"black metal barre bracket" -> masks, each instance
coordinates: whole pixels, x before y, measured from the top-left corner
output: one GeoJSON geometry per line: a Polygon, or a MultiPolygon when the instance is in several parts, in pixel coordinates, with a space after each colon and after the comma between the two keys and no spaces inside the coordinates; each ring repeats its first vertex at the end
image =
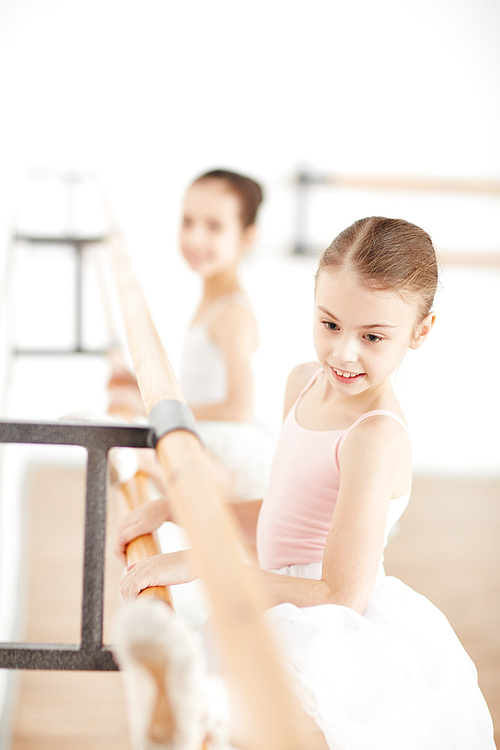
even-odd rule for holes
{"type": "Polygon", "coordinates": [[[0,667],[8,669],[17,669],[95,671],[118,671],[118,667],[115,661],[111,650],[105,647],[89,649],[80,645],[66,644],[20,643],[0,643],[0,667]]]}
{"type": "Polygon", "coordinates": [[[181,401],[174,399],[166,399],[157,403],[151,410],[149,414],[149,421],[152,427],[152,431],[149,436],[150,442],[150,447],[155,448],[159,440],[170,432],[182,430],[190,432],[194,435],[201,441],[197,428],[197,423],[193,413],[189,407],[181,401]]]}
{"type": "Polygon", "coordinates": [[[151,427],[128,424],[117,424],[68,421],[54,422],[42,422],[2,420],[0,424],[0,443],[74,445],[85,447],[88,453],[87,464],[82,608],[81,613],[81,644],[0,643],[0,668],[13,669],[26,669],[116,671],[118,667],[113,658],[111,651],[103,645],[103,607],[107,477],[107,453],[113,447],[146,448],[150,446],[151,427]]]}

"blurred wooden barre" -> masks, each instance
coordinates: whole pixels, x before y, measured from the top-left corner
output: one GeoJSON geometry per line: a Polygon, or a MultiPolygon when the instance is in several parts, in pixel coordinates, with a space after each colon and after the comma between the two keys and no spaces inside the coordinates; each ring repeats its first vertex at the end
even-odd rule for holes
{"type": "MultiPolygon", "coordinates": [[[[370,175],[338,173],[334,174],[309,172],[303,169],[296,174],[294,181],[298,188],[297,233],[295,252],[306,254],[310,251],[304,236],[306,191],[309,186],[320,185],[342,188],[352,188],[382,190],[476,194],[491,195],[500,195],[500,180],[488,179],[428,177],[389,175],[370,175]]],[[[439,248],[438,255],[445,266],[500,267],[500,249],[486,251],[443,249],[439,248]]]]}
{"type": "Polygon", "coordinates": [[[492,179],[429,177],[386,175],[372,175],[337,173],[333,174],[316,174],[312,172],[302,171],[297,174],[295,182],[305,185],[311,184],[368,189],[404,190],[495,194],[500,194],[500,181],[492,179]]]}
{"type": "MultiPolygon", "coordinates": [[[[165,475],[169,499],[176,517],[187,533],[196,563],[212,606],[215,629],[230,678],[238,688],[252,720],[246,745],[249,750],[313,750],[317,747],[324,748],[324,741],[311,733],[309,720],[287,682],[276,644],[262,615],[268,605],[250,570],[241,560],[241,536],[232,517],[224,506],[224,498],[211,470],[207,454],[196,436],[185,430],[177,430],[160,437],[156,450],[165,475]]],[[[120,236],[116,235],[110,242],[115,277],[130,351],[139,387],[147,414],[160,402],[167,400],[185,401],[155,326],[120,236]]]]}
{"type": "Polygon", "coordinates": [[[439,258],[445,266],[457,266],[492,267],[500,266],[500,250],[490,251],[456,250],[439,249],[438,254],[439,258]]]}

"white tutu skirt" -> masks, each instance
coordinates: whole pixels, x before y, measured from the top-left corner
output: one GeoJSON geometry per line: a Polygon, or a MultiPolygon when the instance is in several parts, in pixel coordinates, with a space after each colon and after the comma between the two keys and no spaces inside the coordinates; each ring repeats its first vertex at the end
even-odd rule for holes
{"type": "MultiPolygon", "coordinates": [[[[363,616],[344,606],[328,604],[303,608],[287,603],[268,610],[267,617],[277,633],[293,686],[306,710],[325,734],[330,750],[495,750],[491,717],[478,685],[475,666],[464,650],[445,616],[428,600],[395,578],[380,576],[376,581],[367,609],[363,616]]],[[[321,566],[293,566],[275,572],[317,579],[321,566]]]]}
{"type": "Polygon", "coordinates": [[[205,446],[222,468],[228,472],[232,480],[232,490],[236,499],[262,499],[267,488],[276,441],[265,426],[258,424],[252,424],[214,420],[199,420],[197,424],[200,436],[205,446]]]}

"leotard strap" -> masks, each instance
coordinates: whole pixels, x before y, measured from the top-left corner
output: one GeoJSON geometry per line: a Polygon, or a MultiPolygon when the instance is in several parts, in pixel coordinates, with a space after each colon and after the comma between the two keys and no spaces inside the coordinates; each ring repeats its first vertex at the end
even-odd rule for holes
{"type": "Polygon", "coordinates": [[[403,420],[398,415],[391,411],[390,410],[379,410],[375,410],[369,411],[363,414],[349,427],[344,431],[337,445],[335,454],[338,465],[340,452],[347,436],[358,424],[370,417],[375,416],[386,416],[393,419],[403,428],[409,438],[409,431],[407,426],[403,420]]]}
{"type": "Polygon", "coordinates": [[[316,380],[321,372],[323,372],[323,368],[318,368],[312,376],[307,382],[298,395],[295,401],[294,408],[298,403],[304,394],[306,393],[316,380]]]}
{"type": "Polygon", "coordinates": [[[367,418],[380,415],[385,416],[392,418],[400,424],[407,434],[409,433],[408,428],[405,422],[395,413],[391,411],[387,410],[380,409],[366,412],[359,417],[351,426],[346,429],[346,433],[353,429],[356,426],[367,418]]]}

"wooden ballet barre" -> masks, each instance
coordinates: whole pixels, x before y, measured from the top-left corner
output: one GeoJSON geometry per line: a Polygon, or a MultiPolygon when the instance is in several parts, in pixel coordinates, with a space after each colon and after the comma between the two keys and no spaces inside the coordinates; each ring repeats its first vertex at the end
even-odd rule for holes
{"type": "MultiPolygon", "coordinates": [[[[145,503],[150,501],[148,475],[140,471],[129,481],[117,487],[120,494],[120,505],[124,511],[130,511],[145,503]]],[[[129,542],[125,552],[127,565],[134,564],[140,560],[161,554],[162,550],[155,534],[145,534],[129,542]]],[[[140,591],[139,598],[147,598],[160,599],[173,608],[173,602],[169,588],[165,586],[153,586],[140,591]]]]}
{"type": "Polygon", "coordinates": [[[323,184],[341,187],[347,187],[367,189],[407,190],[422,191],[455,192],[471,193],[500,194],[500,180],[490,179],[428,177],[388,175],[371,175],[339,173],[335,174],[318,174],[302,172],[297,175],[296,182],[304,184],[323,184]]]}
{"type": "MultiPolygon", "coordinates": [[[[264,620],[263,613],[268,606],[248,567],[241,562],[241,538],[234,520],[224,506],[224,497],[211,471],[208,457],[198,438],[188,431],[182,429],[165,434],[159,440],[156,450],[165,474],[169,497],[174,513],[185,530],[191,543],[197,569],[204,582],[213,610],[213,617],[220,645],[230,677],[237,686],[252,719],[246,746],[251,750],[315,750],[316,737],[310,731],[310,724],[299,702],[287,684],[284,669],[278,655],[277,647],[264,620]]],[[[116,281],[130,350],[139,386],[148,415],[158,403],[171,399],[186,403],[154,324],[121,239],[117,236],[110,244],[116,281]]]]}

